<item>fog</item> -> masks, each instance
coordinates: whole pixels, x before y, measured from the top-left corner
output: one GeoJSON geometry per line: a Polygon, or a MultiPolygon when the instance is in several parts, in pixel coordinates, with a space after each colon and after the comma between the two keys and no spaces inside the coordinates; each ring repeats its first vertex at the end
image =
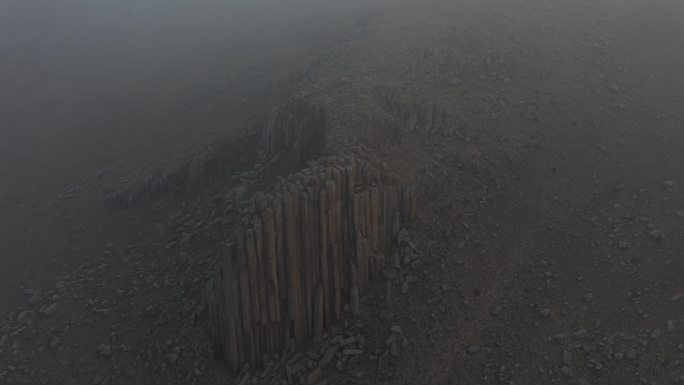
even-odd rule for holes
{"type": "Polygon", "coordinates": [[[671,0],[0,0],[0,384],[392,384],[668,384],[684,382],[684,132],[684,1],[671,0]]]}
{"type": "Polygon", "coordinates": [[[358,4],[327,1],[146,1],[3,1],[0,7],[0,73],[2,117],[2,178],[15,188],[2,190],[3,202],[21,200],[23,196],[56,187],[36,180],[58,172],[68,178],[76,178],[118,159],[122,152],[133,156],[149,152],[150,143],[176,135],[164,155],[181,150],[174,142],[203,141],[207,131],[227,128],[231,123],[226,114],[227,104],[244,97],[244,87],[256,93],[279,79],[283,80],[305,67],[313,53],[334,41],[371,3],[358,4]],[[178,108],[190,109],[179,117],[178,108]]]}

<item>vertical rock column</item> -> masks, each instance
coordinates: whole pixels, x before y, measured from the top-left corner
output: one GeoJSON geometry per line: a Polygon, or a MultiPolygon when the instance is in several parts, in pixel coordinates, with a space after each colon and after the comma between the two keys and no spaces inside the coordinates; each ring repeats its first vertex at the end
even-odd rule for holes
{"type": "Polygon", "coordinates": [[[260,194],[244,204],[241,223],[224,244],[219,272],[209,285],[209,320],[216,356],[225,361],[231,370],[236,371],[244,362],[260,368],[264,356],[319,337],[342,316],[343,305],[349,304],[354,315],[360,311],[360,299],[371,278],[381,275],[394,240],[402,223],[415,217],[417,197],[414,190],[401,187],[395,178],[382,175],[365,161],[357,159],[330,157],[315,163],[311,167],[280,182],[271,194],[260,194]]]}

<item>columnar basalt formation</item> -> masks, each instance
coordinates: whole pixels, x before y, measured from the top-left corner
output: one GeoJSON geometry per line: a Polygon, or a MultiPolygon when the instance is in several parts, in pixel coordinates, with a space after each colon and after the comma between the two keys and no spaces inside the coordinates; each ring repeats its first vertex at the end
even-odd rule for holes
{"type": "Polygon", "coordinates": [[[390,256],[402,225],[416,216],[417,195],[414,189],[403,187],[397,178],[382,172],[364,160],[346,157],[328,157],[313,163],[310,167],[279,182],[271,192],[257,194],[241,206],[241,222],[224,243],[219,270],[209,285],[209,320],[216,354],[234,371],[246,363],[258,368],[265,354],[278,353],[312,339],[320,338],[330,326],[342,317],[344,305],[349,305],[353,314],[359,311],[359,298],[369,286],[369,279],[384,277],[383,270],[391,268],[390,256]]]}
{"type": "MultiPolygon", "coordinates": [[[[376,87],[376,97],[381,106],[394,118],[390,121],[396,125],[402,125],[406,131],[418,131],[441,135],[447,137],[458,136],[461,125],[461,118],[459,114],[444,108],[434,101],[420,95],[418,91],[408,86],[399,88],[397,87],[376,87]]],[[[394,131],[399,130],[394,126],[394,131]]]]}
{"type": "Polygon", "coordinates": [[[325,136],[327,129],[328,119],[326,110],[322,106],[315,105],[305,99],[297,98],[291,100],[282,107],[273,113],[267,124],[262,129],[262,137],[260,149],[268,159],[287,151],[294,151],[300,161],[314,160],[320,157],[320,152],[325,144],[325,136]]]}
{"type": "Polygon", "coordinates": [[[278,161],[284,155],[293,154],[287,159],[301,164],[320,157],[325,141],[328,119],[326,109],[303,98],[294,98],[272,112],[269,119],[256,126],[256,131],[251,131],[219,141],[213,147],[192,156],[189,161],[171,170],[156,173],[139,182],[109,193],[106,200],[109,207],[117,209],[126,209],[155,200],[165,195],[190,196],[214,182],[235,179],[243,173],[251,173],[255,164],[262,166],[278,161]]]}

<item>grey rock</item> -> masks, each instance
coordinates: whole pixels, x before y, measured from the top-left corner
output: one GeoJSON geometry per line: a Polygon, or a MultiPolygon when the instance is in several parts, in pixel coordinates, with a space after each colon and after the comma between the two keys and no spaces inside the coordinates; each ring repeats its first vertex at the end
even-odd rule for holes
{"type": "Polygon", "coordinates": [[[344,362],[340,359],[336,361],[335,367],[338,372],[344,372],[345,368],[344,366],[344,362]]]}
{"type": "Polygon", "coordinates": [[[16,319],[18,323],[22,323],[28,319],[30,314],[30,311],[28,310],[24,310],[18,314],[16,319]]]}
{"type": "Polygon", "coordinates": [[[50,316],[54,315],[57,311],[59,307],[58,303],[53,303],[44,309],[43,310],[43,314],[49,317],[50,316]]]}
{"type": "Polygon", "coordinates": [[[359,370],[355,370],[353,371],[352,371],[351,375],[354,379],[358,380],[362,379],[365,375],[363,371],[359,370]]]}
{"type": "Polygon", "coordinates": [[[53,349],[54,349],[59,345],[60,341],[60,339],[56,336],[52,338],[49,344],[49,346],[53,349]]]}
{"type": "Polygon", "coordinates": [[[475,354],[479,352],[481,350],[479,345],[475,344],[472,345],[471,345],[467,348],[467,352],[470,354],[475,354]]]}
{"type": "Polygon", "coordinates": [[[613,359],[618,360],[618,361],[623,359],[624,357],[624,353],[621,352],[617,352],[613,354],[613,359]]]}
{"type": "Polygon", "coordinates": [[[344,356],[352,356],[364,354],[362,349],[343,349],[342,354],[344,356]]]}
{"type": "Polygon", "coordinates": [[[41,298],[41,292],[38,290],[36,290],[31,297],[28,302],[29,305],[34,305],[40,302],[41,298]]]}
{"type": "Polygon", "coordinates": [[[680,218],[684,219],[684,210],[681,210],[677,212],[677,216],[680,218]]]}
{"type": "Polygon", "coordinates": [[[110,356],[111,354],[111,349],[110,345],[104,344],[100,344],[97,348],[98,353],[103,356],[110,356]]]}
{"type": "Polygon", "coordinates": [[[670,333],[674,331],[674,324],[672,320],[668,320],[667,323],[667,332],[670,333]]]}
{"type": "Polygon", "coordinates": [[[100,372],[98,372],[94,377],[91,382],[92,385],[99,385],[103,384],[104,380],[104,375],[100,372]]]}
{"type": "MultiPolygon", "coordinates": [[[[252,377],[251,373],[250,372],[246,372],[238,384],[239,385],[246,385],[251,383],[252,377]]],[[[199,374],[199,372],[194,372],[197,374],[199,374]]],[[[196,368],[195,370],[197,370],[196,368]]]]}
{"type": "Polygon", "coordinates": [[[680,300],[684,295],[684,294],[680,292],[674,295],[669,300],[674,302],[680,300]]]}
{"type": "Polygon", "coordinates": [[[326,368],[333,360],[334,359],[339,348],[337,345],[330,345],[326,350],[321,359],[319,364],[322,368],[326,368]]]}
{"type": "Polygon", "coordinates": [[[566,365],[566,366],[570,366],[572,363],[572,353],[566,350],[563,350],[561,355],[562,363],[566,365]]]}
{"type": "Polygon", "coordinates": [[[496,306],[490,311],[490,315],[493,316],[497,316],[501,314],[502,312],[502,306],[498,305],[500,306],[496,306]]]}
{"type": "Polygon", "coordinates": [[[406,281],[409,283],[415,283],[420,282],[420,278],[414,275],[409,275],[406,277],[406,281]]]}
{"type": "Polygon", "coordinates": [[[390,331],[393,333],[401,334],[402,332],[401,326],[397,325],[395,325],[390,328],[390,331]]]}
{"type": "Polygon", "coordinates": [[[574,333],[574,337],[578,339],[583,339],[587,337],[588,333],[589,332],[585,329],[580,329],[575,332],[574,333]]]}
{"type": "Polygon", "coordinates": [[[570,367],[566,366],[562,366],[561,369],[561,374],[562,374],[567,377],[570,377],[572,373],[570,367]]]}
{"type": "Polygon", "coordinates": [[[319,381],[323,379],[323,372],[321,368],[317,367],[311,371],[307,376],[307,384],[312,385],[317,384],[319,381]]]}
{"type": "Polygon", "coordinates": [[[634,349],[629,349],[625,354],[625,358],[629,360],[635,360],[637,357],[637,351],[634,349]]]}
{"type": "Polygon", "coordinates": [[[653,339],[657,339],[660,336],[661,332],[660,328],[655,328],[651,333],[650,337],[653,339]]]}
{"type": "Polygon", "coordinates": [[[658,241],[662,241],[665,237],[665,236],[662,230],[658,229],[655,229],[651,231],[650,230],[649,235],[653,240],[658,241]]]}
{"type": "Polygon", "coordinates": [[[395,334],[391,334],[384,342],[386,346],[389,346],[396,341],[397,338],[395,334]]]}
{"type": "Polygon", "coordinates": [[[391,356],[396,357],[397,357],[400,355],[400,351],[399,344],[396,342],[390,346],[390,352],[391,356]]]}

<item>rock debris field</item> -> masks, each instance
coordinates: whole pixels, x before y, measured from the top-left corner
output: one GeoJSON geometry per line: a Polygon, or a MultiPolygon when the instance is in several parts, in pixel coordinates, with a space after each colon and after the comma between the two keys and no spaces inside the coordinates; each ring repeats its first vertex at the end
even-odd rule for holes
{"type": "MultiPolygon", "coordinates": [[[[280,77],[257,91],[255,77],[233,85],[247,97],[224,130],[205,135],[201,146],[187,146],[166,162],[152,149],[145,163],[114,162],[91,175],[65,170],[53,187],[1,203],[0,257],[4,257],[0,319],[0,384],[425,384],[482,385],[567,384],[684,384],[684,103],[683,4],[676,1],[470,1],[428,0],[364,4],[331,38],[295,66],[282,64],[280,77]]],[[[165,138],[140,134],[148,148],[165,146],[165,138]]],[[[221,95],[211,87],[204,95],[221,95]]]]}

